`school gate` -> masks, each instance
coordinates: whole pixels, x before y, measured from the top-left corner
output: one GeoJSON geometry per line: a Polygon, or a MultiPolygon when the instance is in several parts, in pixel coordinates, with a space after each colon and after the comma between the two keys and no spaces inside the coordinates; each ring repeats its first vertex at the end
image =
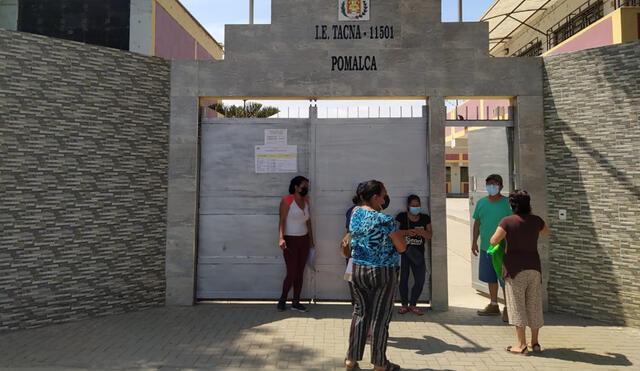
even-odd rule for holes
{"type": "MultiPolygon", "coordinates": [[[[254,162],[255,146],[264,142],[264,128],[289,128],[289,140],[297,146],[298,173],[310,177],[316,242],[319,247],[315,283],[308,281],[305,289],[321,298],[346,298],[346,291],[341,276],[344,262],[337,256],[336,245],[344,226],[344,213],[357,183],[370,177],[385,181],[393,198],[394,212],[403,206],[402,198],[413,191],[426,197],[434,229],[432,244],[432,304],[435,310],[448,309],[446,239],[446,210],[444,150],[445,98],[468,97],[510,98],[513,102],[513,142],[514,183],[534,194],[533,206],[539,215],[546,216],[543,122],[542,60],[533,58],[491,58],[488,54],[488,25],[483,23],[441,23],[441,0],[361,0],[358,12],[344,12],[343,1],[273,0],[271,25],[227,25],[225,61],[172,62],[171,89],[171,118],[166,267],[167,305],[192,305],[197,297],[277,298],[284,270],[277,246],[277,204],[292,174],[255,174],[254,162]],[[368,120],[324,122],[313,117],[309,121],[199,122],[199,101],[212,98],[223,99],[277,98],[282,99],[424,99],[427,103],[425,119],[413,122],[368,120]],[[405,168],[409,147],[425,156],[405,168]]],[[[547,247],[541,246],[543,266],[548,258],[547,247]]],[[[545,288],[549,273],[543,272],[545,288]]]]}
{"type": "Polygon", "coordinates": [[[392,201],[387,212],[393,215],[402,210],[407,194],[418,193],[428,206],[427,124],[424,118],[316,119],[316,108],[312,106],[309,119],[208,119],[202,122],[198,261],[197,286],[197,299],[277,299],[280,295],[284,270],[283,254],[277,244],[278,209],[281,198],[287,191],[290,179],[299,172],[312,179],[310,196],[316,247],[315,269],[306,269],[304,296],[308,298],[343,300],[351,298],[344,280],[345,261],[338,253],[338,243],[345,231],[345,211],[350,206],[356,185],[364,179],[383,179],[392,201]],[[255,173],[255,146],[265,144],[265,130],[287,129],[287,145],[296,147],[297,173],[255,173]]]}

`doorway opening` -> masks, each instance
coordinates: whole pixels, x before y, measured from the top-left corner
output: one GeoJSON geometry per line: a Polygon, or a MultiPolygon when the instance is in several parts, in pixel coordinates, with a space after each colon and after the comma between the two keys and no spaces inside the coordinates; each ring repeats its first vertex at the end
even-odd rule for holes
{"type": "MultiPolygon", "coordinates": [[[[484,180],[491,174],[499,174],[503,180],[502,195],[507,195],[512,187],[515,172],[513,162],[513,108],[509,99],[450,99],[446,101],[447,111],[447,126],[445,130],[445,159],[447,203],[447,249],[448,253],[450,305],[483,308],[488,302],[489,292],[488,285],[479,279],[479,257],[473,254],[472,247],[475,208],[478,201],[488,196],[484,180]]],[[[479,238],[477,242],[480,249],[485,248],[479,238]]],[[[499,298],[503,296],[499,289],[499,298]]]]}

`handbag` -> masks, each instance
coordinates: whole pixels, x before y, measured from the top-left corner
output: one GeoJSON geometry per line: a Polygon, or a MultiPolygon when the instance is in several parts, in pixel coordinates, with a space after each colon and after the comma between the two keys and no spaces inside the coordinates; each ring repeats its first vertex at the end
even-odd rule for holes
{"type": "Polygon", "coordinates": [[[503,269],[504,265],[504,261],[505,251],[507,242],[506,238],[495,245],[491,245],[487,251],[487,254],[491,257],[492,261],[492,265],[497,275],[503,282],[507,274],[506,269],[503,269]]]}
{"type": "Polygon", "coordinates": [[[347,231],[343,237],[340,243],[339,249],[340,251],[340,255],[345,258],[347,259],[351,258],[351,233],[347,231]]]}
{"type": "MultiPolygon", "coordinates": [[[[350,232],[346,232],[344,236],[342,238],[340,242],[339,247],[340,255],[346,259],[350,259],[352,255],[351,254],[351,239],[352,237],[350,232]]],[[[353,212],[359,207],[355,206],[353,210],[351,215],[353,215],[353,212]]]]}

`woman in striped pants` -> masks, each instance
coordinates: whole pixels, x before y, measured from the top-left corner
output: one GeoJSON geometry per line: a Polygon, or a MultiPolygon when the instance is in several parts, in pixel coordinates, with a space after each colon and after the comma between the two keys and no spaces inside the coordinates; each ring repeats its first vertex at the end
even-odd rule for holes
{"type": "Polygon", "coordinates": [[[388,206],[389,198],[382,182],[371,180],[359,189],[362,206],[355,209],[352,215],[350,225],[353,266],[352,284],[354,297],[354,310],[350,329],[349,344],[345,365],[347,370],[359,369],[357,361],[362,360],[367,337],[368,329],[371,328],[372,334],[371,361],[374,365],[374,370],[400,370],[399,366],[389,362],[386,356],[388,329],[393,307],[393,300],[397,287],[397,268],[400,254],[406,250],[404,236],[413,232],[409,231],[398,231],[397,225],[393,217],[379,212],[388,206]]]}

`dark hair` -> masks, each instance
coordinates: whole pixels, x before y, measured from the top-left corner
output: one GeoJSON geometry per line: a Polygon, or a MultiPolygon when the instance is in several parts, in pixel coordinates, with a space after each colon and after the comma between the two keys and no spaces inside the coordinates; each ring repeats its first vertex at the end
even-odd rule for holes
{"type": "Polygon", "coordinates": [[[359,194],[358,192],[359,199],[365,202],[369,202],[374,195],[380,195],[385,188],[383,183],[379,181],[375,180],[371,180],[364,183],[362,187],[363,188],[359,188],[359,194]]]}
{"type": "Polygon", "coordinates": [[[421,202],[420,197],[414,194],[412,194],[407,197],[407,205],[409,205],[412,201],[417,200],[420,204],[421,202]]]}
{"type": "Polygon", "coordinates": [[[353,204],[357,204],[356,205],[362,202],[361,197],[361,191],[366,182],[362,182],[360,183],[359,183],[356,189],[356,192],[353,198],[352,199],[353,204]]]}
{"type": "Polygon", "coordinates": [[[486,182],[493,181],[497,182],[500,186],[503,186],[503,180],[501,176],[497,174],[491,174],[486,178],[486,182]]]}
{"type": "Polygon", "coordinates": [[[531,214],[530,197],[526,190],[516,190],[509,194],[509,201],[514,214],[521,215],[531,214]]]}
{"type": "Polygon", "coordinates": [[[306,177],[302,176],[296,176],[291,180],[289,188],[289,194],[295,194],[295,187],[300,185],[301,184],[306,181],[307,182],[309,181],[306,177]]]}

